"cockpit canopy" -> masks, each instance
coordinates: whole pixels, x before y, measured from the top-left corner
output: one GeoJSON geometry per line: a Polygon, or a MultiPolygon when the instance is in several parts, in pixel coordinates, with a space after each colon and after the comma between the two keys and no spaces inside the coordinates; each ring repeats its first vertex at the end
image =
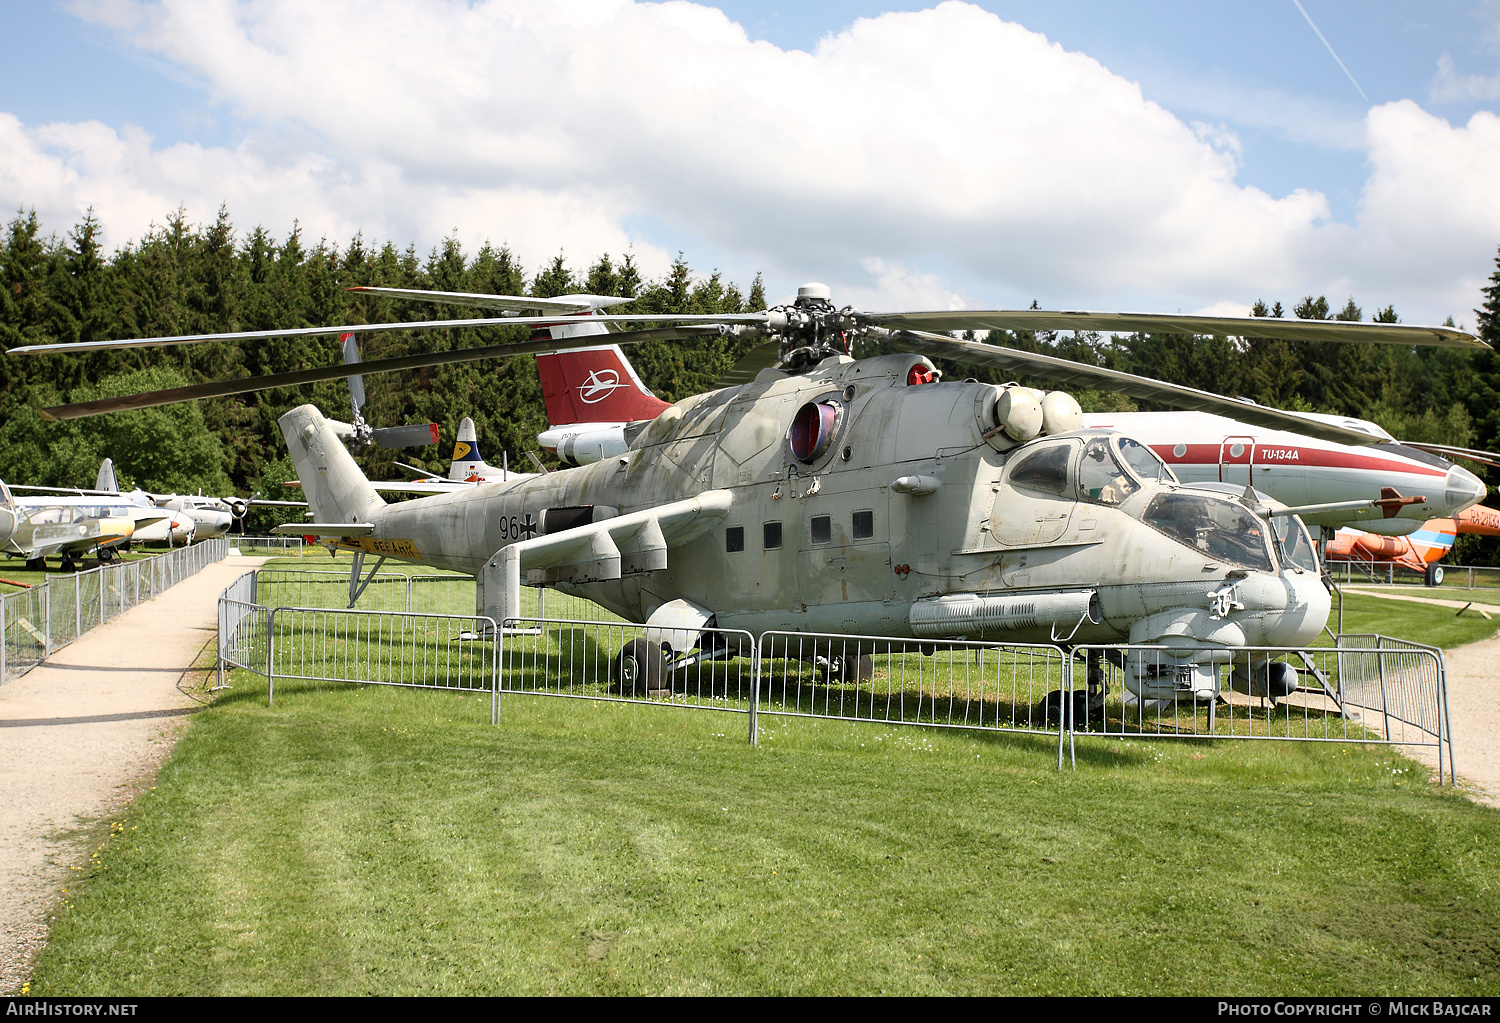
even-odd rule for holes
{"type": "Polygon", "coordinates": [[[1146,445],[1116,433],[1086,432],[1044,443],[1018,455],[1008,468],[1008,481],[1023,492],[1109,506],[1124,506],[1122,510],[1167,536],[1202,553],[1206,558],[1253,571],[1275,572],[1277,560],[1288,567],[1315,572],[1319,570],[1315,549],[1303,523],[1292,515],[1268,518],[1239,499],[1239,493],[1216,494],[1204,488],[1182,486],[1165,462],[1146,445]]]}
{"type": "Polygon", "coordinates": [[[1242,505],[1226,499],[1190,491],[1169,491],[1154,496],[1141,515],[1142,521],[1171,537],[1199,550],[1209,557],[1252,570],[1271,572],[1275,570],[1265,541],[1269,523],[1242,505]]]}

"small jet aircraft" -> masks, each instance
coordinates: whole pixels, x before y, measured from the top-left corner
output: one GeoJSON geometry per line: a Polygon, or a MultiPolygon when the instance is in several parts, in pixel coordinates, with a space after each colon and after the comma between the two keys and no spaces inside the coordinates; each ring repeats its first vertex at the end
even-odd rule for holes
{"type": "MultiPolygon", "coordinates": [[[[16,524],[0,551],[11,557],[25,557],[27,569],[42,569],[46,558],[60,555],[64,572],[75,570],[84,554],[96,553],[100,561],[112,561],[116,548],[134,535],[137,524],[149,525],[171,516],[170,512],[158,509],[153,512],[119,499],[96,496],[14,497],[7,492],[16,524]]],[[[0,513],[0,525],[7,517],[0,513]]]]}
{"type": "Polygon", "coordinates": [[[1444,567],[1438,562],[1450,552],[1459,534],[1500,536],[1500,511],[1484,506],[1472,506],[1450,517],[1430,519],[1413,533],[1394,537],[1351,529],[1341,529],[1327,545],[1325,555],[1327,561],[1350,561],[1369,565],[1394,564],[1423,574],[1425,586],[1440,586],[1444,577],[1444,567]]]}

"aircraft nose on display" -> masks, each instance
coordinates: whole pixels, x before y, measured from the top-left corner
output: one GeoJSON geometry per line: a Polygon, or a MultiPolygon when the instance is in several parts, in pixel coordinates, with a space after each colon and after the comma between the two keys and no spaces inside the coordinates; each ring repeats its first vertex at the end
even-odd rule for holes
{"type": "Polygon", "coordinates": [[[1282,582],[1286,589],[1286,605],[1270,613],[1263,644],[1271,646],[1300,647],[1314,641],[1323,630],[1332,607],[1331,595],[1318,574],[1311,572],[1283,572],[1282,582]]]}
{"type": "Polygon", "coordinates": [[[1455,514],[1475,504],[1484,498],[1488,492],[1486,486],[1476,475],[1457,465],[1450,468],[1447,474],[1445,485],[1445,501],[1447,508],[1447,514],[1455,514]]]}

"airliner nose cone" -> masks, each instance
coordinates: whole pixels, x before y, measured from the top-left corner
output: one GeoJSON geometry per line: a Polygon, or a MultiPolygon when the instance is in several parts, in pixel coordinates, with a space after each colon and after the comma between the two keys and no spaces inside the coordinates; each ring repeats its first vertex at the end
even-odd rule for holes
{"type": "Polygon", "coordinates": [[[1455,514],[1475,504],[1484,498],[1487,493],[1486,485],[1474,474],[1459,466],[1452,466],[1448,471],[1446,479],[1445,497],[1449,515],[1455,514]]]}

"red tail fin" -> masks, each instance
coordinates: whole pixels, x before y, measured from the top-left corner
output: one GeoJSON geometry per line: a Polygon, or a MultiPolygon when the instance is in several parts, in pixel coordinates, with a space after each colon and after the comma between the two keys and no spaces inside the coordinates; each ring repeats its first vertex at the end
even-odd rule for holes
{"type": "Polygon", "coordinates": [[[576,349],[536,356],[549,423],[554,427],[580,423],[603,422],[625,422],[652,419],[669,406],[646,389],[616,344],[600,347],[576,349]]]}

